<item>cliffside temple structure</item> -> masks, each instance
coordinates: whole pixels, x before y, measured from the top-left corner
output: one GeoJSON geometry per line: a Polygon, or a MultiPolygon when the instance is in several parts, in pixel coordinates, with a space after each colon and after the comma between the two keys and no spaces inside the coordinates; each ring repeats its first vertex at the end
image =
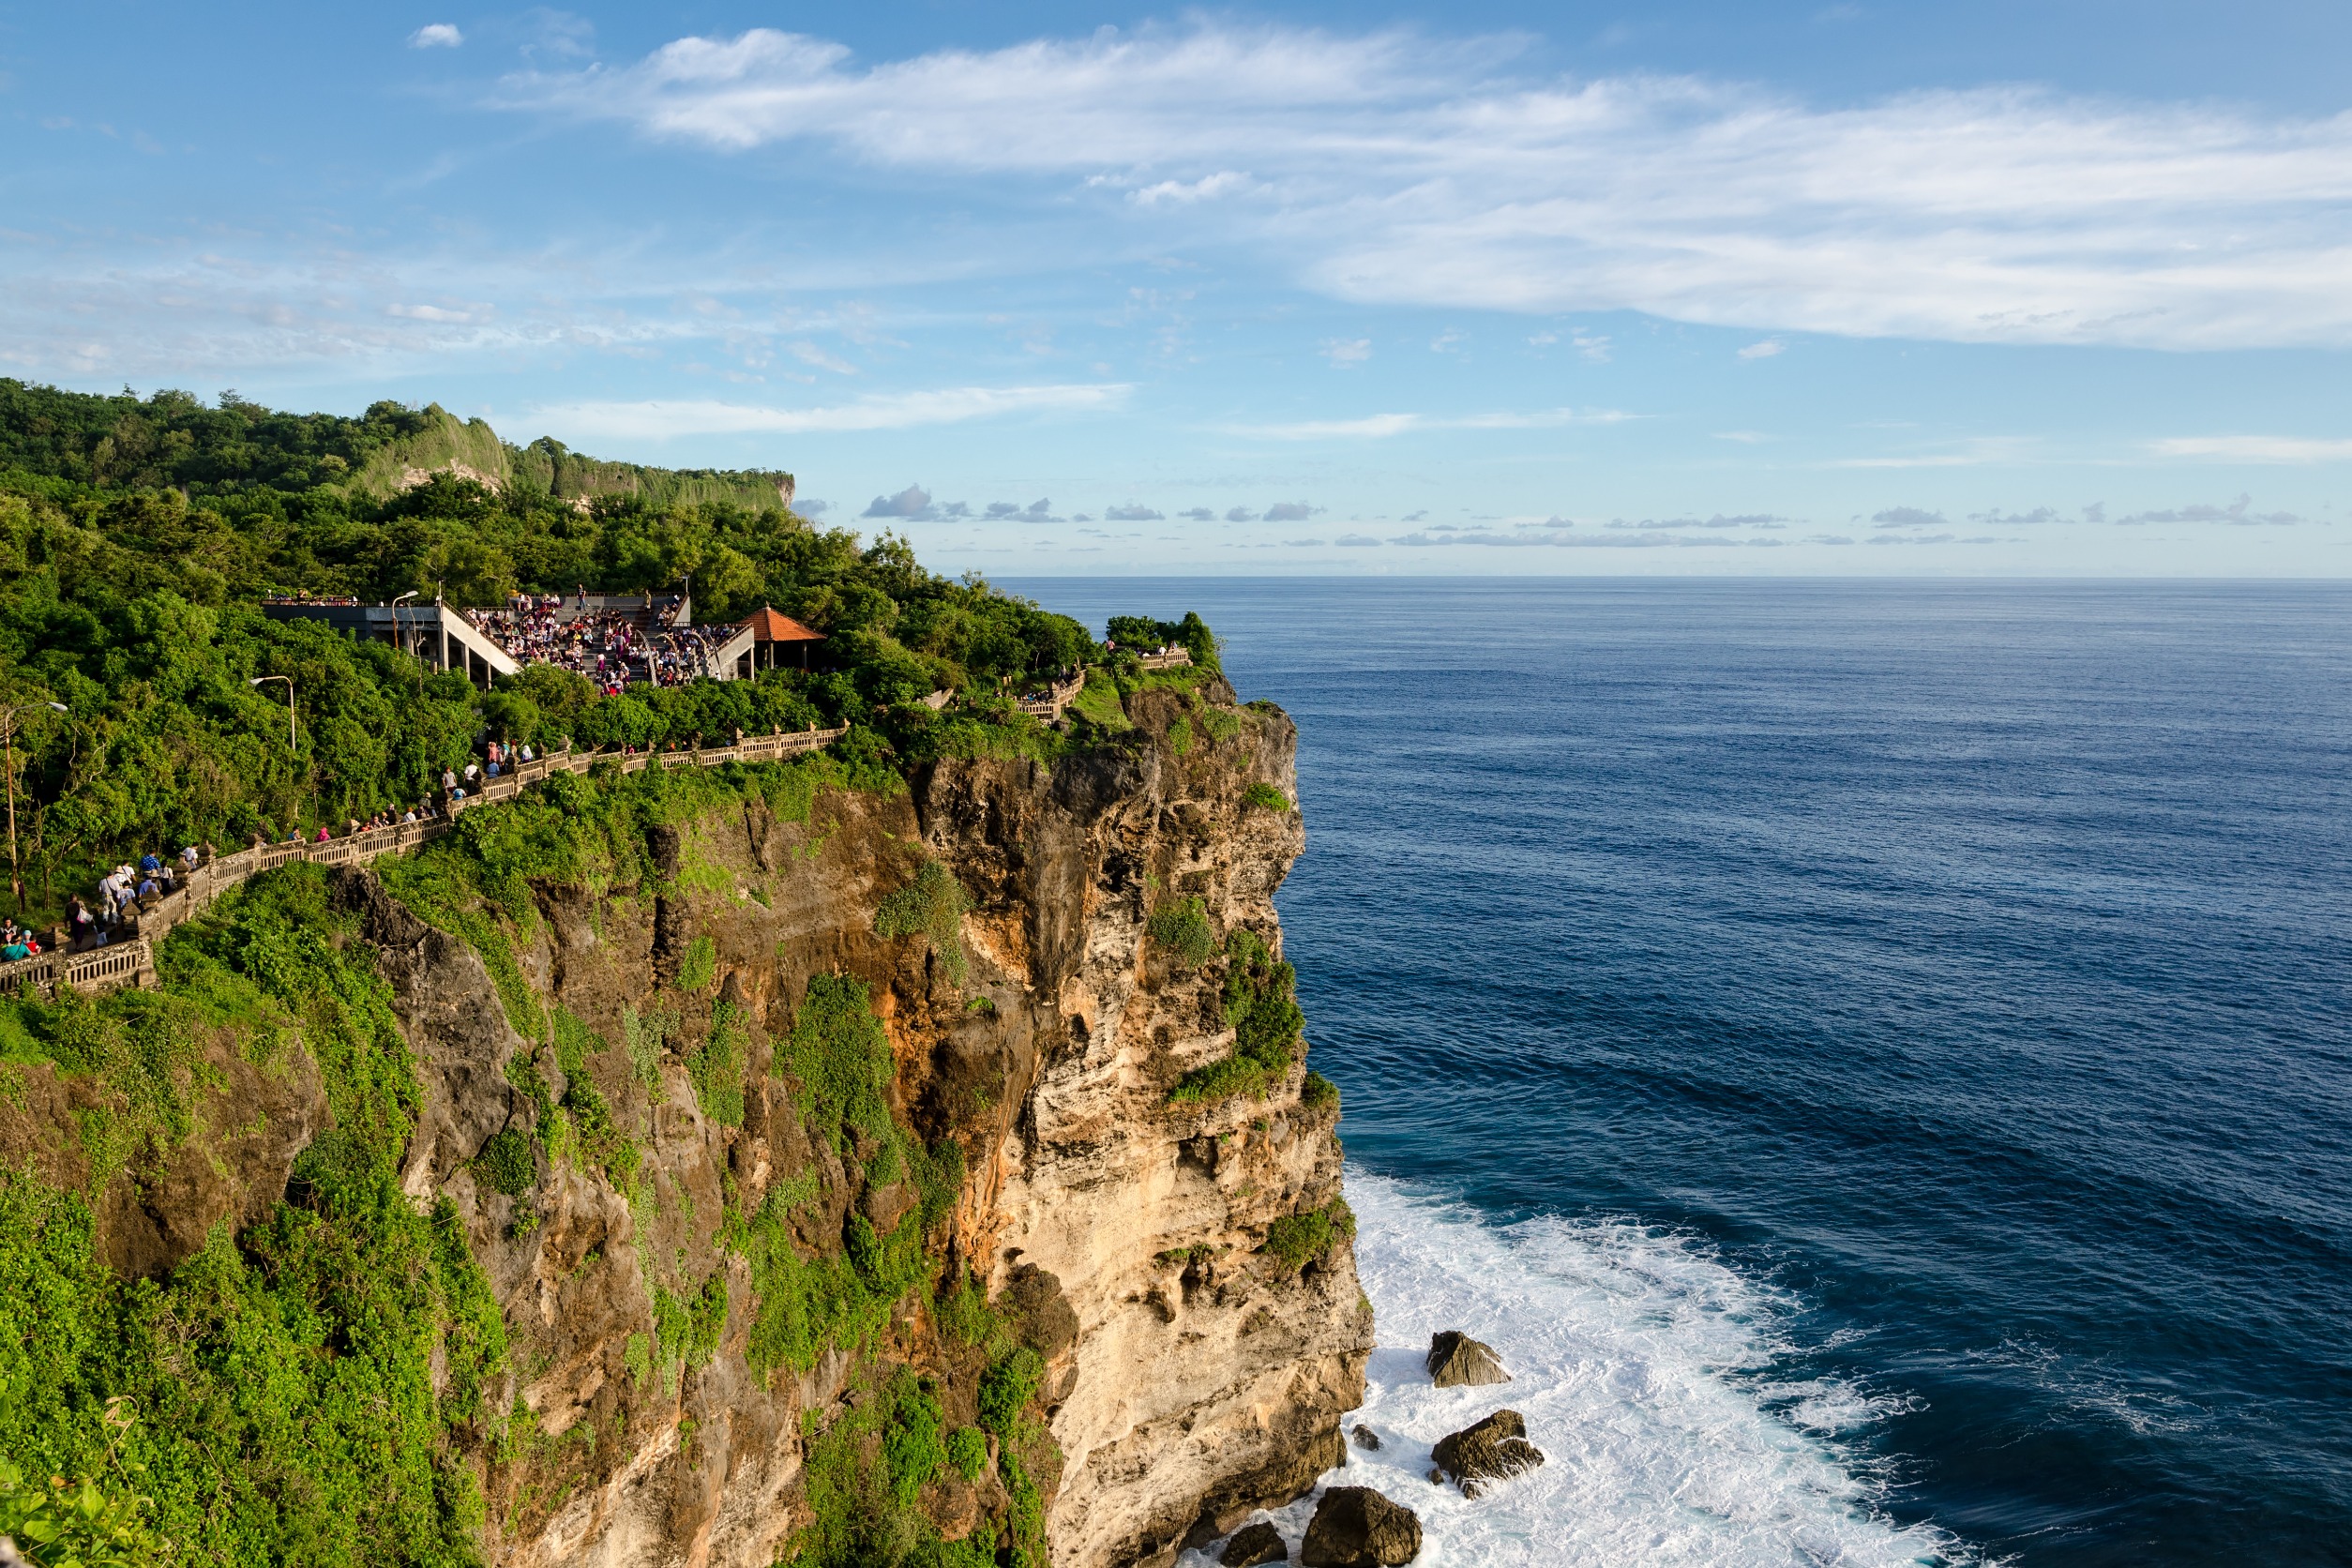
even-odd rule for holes
{"type": "Polygon", "coordinates": [[[696,626],[690,595],[574,595],[518,596],[505,607],[462,609],[441,600],[368,605],[348,600],[285,597],[264,601],[264,612],[276,620],[321,620],[351,639],[381,641],[412,653],[433,667],[459,671],[483,688],[532,663],[553,663],[607,684],[677,684],[696,678],[746,679],[768,668],[809,668],[810,649],[823,635],[768,607],[743,623],[696,626]]]}

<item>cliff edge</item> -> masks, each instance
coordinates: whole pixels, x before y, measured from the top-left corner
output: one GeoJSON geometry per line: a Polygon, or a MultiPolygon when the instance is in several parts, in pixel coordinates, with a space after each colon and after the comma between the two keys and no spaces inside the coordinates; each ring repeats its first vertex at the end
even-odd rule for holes
{"type": "MultiPolygon", "coordinates": [[[[446,840],[370,871],[288,867],[165,946],[166,988],[246,986],[160,1069],[176,1109],[143,1122],[124,1081],[51,1062],[11,1067],[0,1099],[0,1153],[24,1192],[81,1194],[92,1263],[174,1302],[194,1279],[275,1259],[254,1237],[297,1213],[366,1237],[430,1227],[415,1367],[386,1360],[384,1386],[438,1414],[413,1425],[439,1560],[515,1564],[1053,1564],[1064,1568],[1159,1561],[1304,1490],[1344,1455],[1337,1420],[1360,1400],[1373,1325],[1355,1275],[1331,1087],[1310,1073],[1272,897],[1302,847],[1289,717],[1206,676],[1119,694],[1124,730],[1052,757],[936,761],[901,785],[809,762],[551,778],[513,804],[466,815],[446,840]],[[409,1218],[354,1206],[369,1137],[363,1103],[409,1218]],[[384,1092],[363,1102],[349,1029],[383,1017],[384,1092]],[[247,900],[316,936],[297,975],[247,900]]],[[[239,1482],[261,1509],[292,1506],[249,1458],[239,1482]]],[[[156,1378],[207,1364],[202,1326],[156,1378]]],[[[125,1041],[166,1002],[125,1001],[125,1041]]]]}

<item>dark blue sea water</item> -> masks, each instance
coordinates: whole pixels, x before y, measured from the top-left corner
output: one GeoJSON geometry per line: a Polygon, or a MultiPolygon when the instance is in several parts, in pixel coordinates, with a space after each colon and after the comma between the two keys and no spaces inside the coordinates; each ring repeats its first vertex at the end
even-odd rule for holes
{"type": "Polygon", "coordinates": [[[1448,1429],[1405,1350],[1442,1318],[1470,1316],[1520,1364],[1512,1397],[1552,1458],[1537,1485],[1425,1514],[1443,1562],[1823,1562],[1997,1560],[2043,1567],[2352,1562],[2352,589],[2307,586],[1380,580],[1031,581],[1022,591],[1081,618],[1198,608],[1225,638],[1235,685],[1296,716],[1308,849],[1279,900],[1319,1069],[1339,1083],[1368,1285],[1382,1319],[1368,1417],[1403,1434],[1407,1460],[1379,1484],[1411,1488],[1413,1445],[1448,1429]]]}

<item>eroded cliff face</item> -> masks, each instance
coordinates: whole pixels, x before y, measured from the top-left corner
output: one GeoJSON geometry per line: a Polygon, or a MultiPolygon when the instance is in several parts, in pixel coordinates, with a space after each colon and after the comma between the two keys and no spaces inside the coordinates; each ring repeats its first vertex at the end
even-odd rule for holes
{"type": "MultiPolygon", "coordinates": [[[[533,878],[502,917],[422,919],[395,870],[337,872],[330,897],[386,983],[420,1093],[399,1181],[419,1209],[450,1202],[505,1319],[506,1356],[450,1450],[481,1481],[483,1557],[497,1565],[862,1563],[1110,1565],[1156,1561],[1304,1488],[1343,1455],[1337,1418],[1359,1402],[1372,1334],[1339,1198],[1336,1095],[1305,1074],[1304,1043],[1241,1093],[1172,1096],[1188,1074],[1235,1052],[1233,974],[1269,976],[1281,942],[1272,897],[1301,848],[1290,720],[1212,683],[1129,694],[1130,733],[1061,761],[940,763],[894,793],[761,783],[659,798],[636,852],[588,879],[533,878]],[[1153,914],[1190,912],[1192,941],[1153,936],[1153,914]],[[936,1459],[947,1433],[969,1444],[964,1464],[936,1459]]],[[[189,1125],[92,1194],[98,1251],[120,1275],[159,1275],[271,1211],[333,1113],[306,1048],[258,1050],[222,1031],[189,1078],[189,1125]]],[[[18,1073],[0,1103],[0,1157],[86,1192],[104,1092],[46,1066],[18,1073]]]]}
{"type": "Polygon", "coordinates": [[[1220,943],[1247,931],[1279,953],[1273,894],[1304,842],[1297,813],[1244,801],[1251,784],[1294,792],[1292,725],[1214,685],[1131,694],[1125,743],[1059,761],[941,763],[898,795],[827,791],[794,822],[759,797],[653,830],[650,875],[628,886],[534,885],[537,918],[513,954],[538,1014],[519,1013],[473,946],[417,919],[363,873],[339,888],[379,954],[426,1090],[403,1179],[415,1199],[454,1199],[507,1320],[511,1385],[475,1440],[489,1500],[487,1555],[500,1564],[767,1565],[837,1526],[843,1486],[808,1471],[826,1432],[867,1412],[862,1463],[883,1464],[879,1406],[898,1365],[927,1379],[951,1429],[981,1420],[981,1388],[1010,1334],[1045,1362],[1024,1437],[989,1436],[990,1462],[975,1479],[939,1469],[914,1501],[942,1541],[1024,1557],[1023,1485],[1062,1568],[1164,1560],[1257,1505],[1291,1499],[1342,1455],[1337,1417],[1359,1401],[1372,1331],[1343,1224],[1304,1260],[1262,1250],[1270,1227],[1290,1215],[1341,1215],[1335,1099],[1305,1095],[1303,1060],[1257,1094],[1171,1104],[1184,1075],[1233,1050],[1222,956],[1177,955],[1147,932],[1153,910],[1195,897],[1220,943]],[[825,1133],[783,1054],[818,980],[858,981],[888,1035],[887,1104],[934,1172],[959,1164],[961,1184],[922,1238],[925,1278],[866,1331],[778,1357],[792,1332],[744,1239],[750,1215],[782,1214],[794,1257],[816,1268],[925,1224],[920,1180],[865,1129],[825,1133]],[[552,1020],[560,1009],[596,1041],[569,1063],[641,1148],[632,1175],[580,1158],[576,1094],[552,1020]],[[957,935],[881,935],[883,901],[914,882],[927,860],[945,866],[969,900],[957,935]],[[989,1344],[944,1321],[932,1277],[979,1282],[1007,1326],[989,1344]],[[485,1152],[515,1131],[533,1137],[529,1184],[504,1192],[485,1152]]]}

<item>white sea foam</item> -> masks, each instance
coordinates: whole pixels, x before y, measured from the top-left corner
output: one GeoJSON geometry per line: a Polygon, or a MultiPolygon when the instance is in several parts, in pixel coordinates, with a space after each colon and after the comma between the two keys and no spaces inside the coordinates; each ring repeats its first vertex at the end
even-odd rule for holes
{"type": "MultiPolygon", "coordinates": [[[[1599,1568],[1801,1568],[1974,1561],[1949,1535],[1879,1514],[1871,1465],[1842,1442],[1894,1407],[1853,1385],[1772,1377],[1783,1352],[1772,1327],[1786,1304],[1687,1238],[1634,1224],[1539,1219],[1501,1229],[1402,1183],[1350,1170],[1346,1190],[1359,1218],[1358,1261],[1379,1321],[1365,1405],[1342,1425],[1368,1425],[1384,1445],[1375,1453],[1356,1448],[1321,1484],[1372,1485],[1421,1515],[1428,1568],[1584,1565],[1599,1568]],[[1426,1480],[1434,1441],[1503,1406],[1520,1411],[1548,1463],[1473,1501],[1426,1480]],[[1423,1366],[1432,1332],[1461,1328],[1497,1348],[1515,1380],[1504,1387],[1434,1389],[1423,1366]]],[[[1296,1553],[1314,1499],[1270,1514],[1296,1553]]],[[[1209,1568],[1214,1549],[1184,1555],[1183,1568],[1209,1568]]]]}

